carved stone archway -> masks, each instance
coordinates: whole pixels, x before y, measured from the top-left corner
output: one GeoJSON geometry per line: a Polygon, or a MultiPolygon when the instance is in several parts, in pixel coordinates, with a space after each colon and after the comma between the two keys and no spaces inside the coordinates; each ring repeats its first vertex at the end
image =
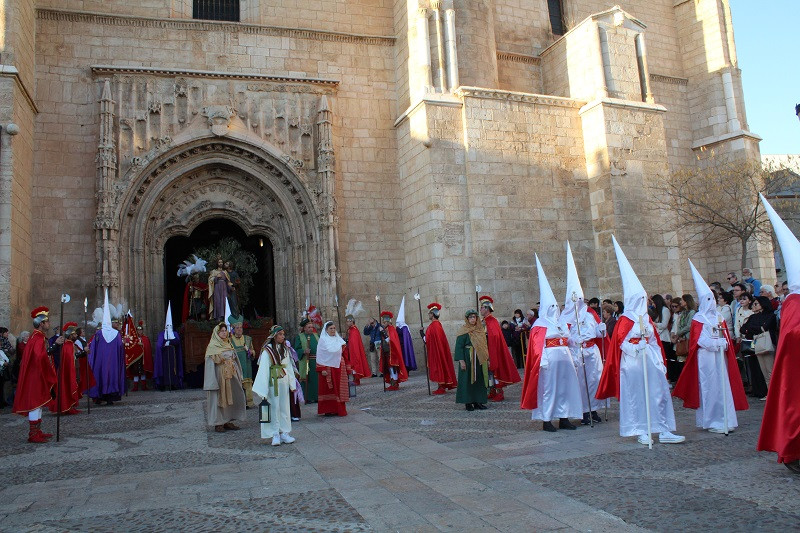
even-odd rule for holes
{"type": "Polygon", "coordinates": [[[298,175],[280,159],[260,148],[233,138],[199,138],[172,148],[145,168],[134,181],[119,207],[120,222],[118,275],[121,293],[129,298],[130,305],[144,313],[149,323],[160,324],[163,320],[165,301],[164,272],[164,245],[171,236],[188,236],[200,223],[213,218],[225,218],[235,221],[248,235],[263,234],[274,244],[277,322],[294,327],[307,294],[332,294],[336,276],[326,275],[330,258],[334,257],[334,251],[326,248],[316,203],[298,175]]]}

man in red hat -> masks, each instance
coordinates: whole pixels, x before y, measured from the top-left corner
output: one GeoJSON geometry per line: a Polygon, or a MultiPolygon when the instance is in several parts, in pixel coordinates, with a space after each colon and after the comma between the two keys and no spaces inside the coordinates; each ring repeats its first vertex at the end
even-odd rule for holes
{"type": "MultiPolygon", "coordinates": [[[[45,307],[38,307],[31,312],[34,330],[24,349],[13,408],[13,412],[22,415],[27,415],[29,422],[29,433],[28,442],[37,443],[47,442],[52,435],[41,432],[41,419],[42,407],[52,401],[52,393],[57,381],[56,372],[48,352],[48,345],[46,334],[50,327],[49,318],[49,309],[45,307]]],[[[63,345],[64,337],[57,337],[55,345],[63,345]]]]}
{"type": "Polygon", "coordinates": [[[445,394],[447,390],[454,389],[457,385],[451,349],[443,328],[439,320],[440,312],[442,308],[441,304],[435,302],[428,305],[430,324],[426,332],[421,332],[427,348],[429,375],[431,381],[439,383],[439,388],[432,394],[439,395],[445,394]]]}
{"type": "Polygon", "coordinates": [[[60,353],[56,370],[58,382],[56,390],[56,398],[50,403],[49,408],[51,412],[55,413],[59,412],[63,415],[72,415],[81,413],[76,407],[81,397],[78,385],[75,367],[75,346],[74,342],[77,338],[78,323],[68,322],[61,328],[65,336],[64,341],[60,348],[60,353]]]}
{"type": "Polygon", "coordinates": [[[386,390],[394,391],[399,390],[399,383],[408,380],[408,375],[403,358],[399,337],[395,327],[390,323],[394,316],[390,311],[383,311],[380,316],[384,330],[381,334],[382,338],[381,347],[381,367],[383,374],[384,381],[390,385],[386,390]]]}
{"type": "Polygon", "coordinates": [[[493,315],[493,299],[487,295],[480,297],[480,313],[485,323],[486,327],[489,356],[489,370],[492,375],[490,379],[491,388],[488,398],[494,402],[504,401],[503,387],[522,381],[502,332],[500,324],[493,315]]]}

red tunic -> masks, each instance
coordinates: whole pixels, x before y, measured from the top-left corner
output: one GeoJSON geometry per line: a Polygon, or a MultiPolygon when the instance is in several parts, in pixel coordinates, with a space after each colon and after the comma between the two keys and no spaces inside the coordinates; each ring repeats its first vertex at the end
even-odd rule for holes
{"type": "Polygon", "coordinates": [[[78,386],[75,368],[74,345],[73,341],[66,340],[61,348],[60,363],[59,368],[57,371],[58,385],[56,389],[56,398],[50,402],[49,407],[50,411],[54,413],[59,412],[64,413],[68,411],[76,405],[81,397],[78,386]]]}
{"type": "MultiPolygon", "coordinates": [[[[389,348],[390,352],[389,355],[388,366],[397,368],[398,382],[405,382],[408,378],[407,370],[403,359],[400,341],[395,326],[389,325],[386,329],[388,338],[389,348]]],[[[384,371],[384,381],[391,384],[391,378],[388,367],[384,371]]]]}
{"type": "Polygon", "coordinates": [[[539,326],[532,328],[530,332],[527,357],[526,358],[522,393],[520,404],[521,409],[528,410],[532,410],[538,408],[538,380],[540,372],[540,364],[546,338],[547,328],[539,326]]]}
{"type": "Polygon", "coordinates": [[[354,372],[356,378],[368,377],[372,375],[369,367],[361,338],[360,332],[356,326],[352,326],[348,329],[347,344],[344,349],[347,353],[345,355],[354,372]]]}
{"type": "Polygon", "coordinates": [[[85,346],[84,356],[79,358],[79,366],[80,390],[81,394],[85,394],[90,389],[96,386],[96,381],[92,370],[88,362],[88,354],[92,339],[90,339],[85,346]]]}
{"type": "MultiPolygon", "coordinates": [[[[673,396],[683,399],[684,408],[696,409],[700,408],[700,396],[698,359],[699,338],[703,328],[703,323],[693,319],[690,332],[689,353],[680,376],[673,390],[673,396]]],[[[733,344],[728,332],[727,326],[723,321],[722,331],[728,343],[726,354],[728,377],[730,384],[735,410],[747,410],[749,406],[747,401],[733,348],[733,344]]]]}
{"type": "Polygon", "coordinates": [[[13,412],[22,415],[27,415],[29,412],[44,406],[51,400],[51,391],[56,384],[57,378],[54,366],[47,352],[47,340],[42,332],[34,329],[25,347],[18,380],[18,384],[13,407],[13,412]]]}
{"type": "Polygon", "coordinates": [[[143,355],[142,359],[143,365],[143,369],[145,373],[148,377],[152,377],[153,373],[153,362],[152,347],[150,339],[145,335],[141,334],[140,338],[143,348],[143,355]]]}
{"type": "Polygon", "coordinates": [[[780,333],[757,447],[761,451],[772,451],[778,453],[778,462],[787,463],[800,460],[800,294],[790,294],[783,303],[781,310],[780,333]]]}
{"type": "MultiPolygon", "coordinates": [[[[602,400],[613,396],[619,400],[620,394],[621,345],[634,325],[633,321],[622,315],[617,321],[607,351],[603,370],[595,398],[602,400]]],[[[661,349],[662,358],[664,358],[664,364],[666,367],[666,360],[661,342],[656,334],[656,339],[661,349]]],[[[652,321],[648,318],[654,331],[657,331],[652,321]]]]}
{"type": "Polygon", "coordinates": [[[347,373],[346,371],[347,365],[344,355],[341,360],[340,367],[337,368],[317,365],[316,370],[318,374],[318,415],[331,414],[341,416],[346,416],[347,414],[345,402],[349,401],[349,393],[347,373]],[[323,370],[328,372],[327,376],[322,375],[323,370]]]}
{"type": "Polygon", "coordinates": [[[433,320],[426,331],[425,340],[427,351],[429,373],[429,377],[431,381],[445,385],[451,385],[455,386],[457,383],[453,361],[453,357],[448,340],[441,324],[438,320],[433,320]]]}
{"type": "Polygon", "coordinates": [[[498,382],[500,387],[510,384],[513,384],[521,381],[521,379],[503,335],[501,326],[494,316],[490,315],[485,318],[489,357],[489,371],[493,373],[494,377],[498,382]]]}

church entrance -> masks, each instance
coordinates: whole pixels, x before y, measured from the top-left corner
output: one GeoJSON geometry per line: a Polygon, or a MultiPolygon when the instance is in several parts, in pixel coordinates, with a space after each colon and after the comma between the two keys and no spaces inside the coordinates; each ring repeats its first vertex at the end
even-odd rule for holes
{"type": "MultiPolygon", "coordinates": [[[[164,265],[165,309],[168,300],[171,304],[174,325],[177,329],[187,318],[199,318],[192,315],[190,303],[191,296],[186,289],[189,279],[185,276],[177,274],[180,265],[187,260],[192,260],[192,254],[199,254],[201,259],[208,261],[205,272],[199,274],[200,283],[207,283],[209,274],[216,263],[216,258],[208,256],[207,250],[235,250],[235,254],[223,253],[223,260],[234,260],[233,269],[240,275],[244,286],[240,298],[242,304],[240,312],[248,321],[263,317],[275,317],[276,307],[273,244],[266,235],[258,233],[248,235],[238,224],[228,218],[212,218],[201,223],[187,236],[180,235],[169,238],[164,246],[164,265]]],[[[203,308],[207,304],[203,300],[203,308]]]]}

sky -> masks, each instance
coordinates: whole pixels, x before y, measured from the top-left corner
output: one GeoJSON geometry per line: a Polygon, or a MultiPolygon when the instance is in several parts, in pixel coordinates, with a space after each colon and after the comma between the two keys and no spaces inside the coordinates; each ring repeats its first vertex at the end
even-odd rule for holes
{"type": "Polygon", "coordinates": [[[797,56],[800,51],[800,0],[730,0],[738,62],[742,75],[747,119],[750,131],[762,137],[760,148],[762,154],[800,154],[800,122],[794,111],[795,104],[800,103],[800,67],[797,56]]]}

